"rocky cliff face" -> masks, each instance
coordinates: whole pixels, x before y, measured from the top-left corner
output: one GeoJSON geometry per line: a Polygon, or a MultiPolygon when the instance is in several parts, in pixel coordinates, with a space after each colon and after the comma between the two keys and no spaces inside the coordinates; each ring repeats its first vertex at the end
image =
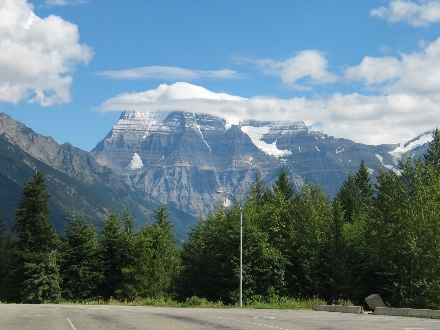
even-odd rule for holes
{"type": "Polygon", "coordinates": [[[225,119],[211,115],[182,112],[141,112],[134,111],[123,113],[108,135],[90,152],[100,164],[108,166],[124,178],[128,184],[140,188],[162,201],[194,215],[205,214],[214,209],[223,199],[215,193],[220,189],[233,192],[242,198],[247,193],[248,187],[260,170],[266,182],[274,180],[283,165],[288,171],[298,189],[304,180],[311,182],[317,180],[328,193],[335,194],[349,173],[357,171],[360,161],[364,160],[373,173],[380,166],[391,168],[396,165],[396,150],[398,145],[369,146],[325,135],[319,132],[310,132],[303,122],[257,121],[246,121],[236,125],[228,124],[225,119]]]}
{"type": "Polygon", "coordinates": [[[158,113],[125,112],[107,136],[91,151],[97,161],[110,167],[125,178],[127,183],[143,189],[163,202],[172,204],[185,211],[195,215],[209,212],[220,200],[216,193],[219,188],[243,194],[259,169],[264,174],[273,175],[281,166],[276,158],[271,157],[256,147],[248,135],[243,132],[240,126],[228,125],[224,119],[208,115],[180,112],[158,113]]]}
{"type": "MultiPolygon", "coordinates": [[[[91,154],[67,143],[60,145],[52,138],[41,135],[5,114],[0,112],[0,181],[5,182],[5,186],[0,186],[0,196],[5,197],[0,203],[0,216],[5,216],[8,223],[12,223],[14,214],[12,209],[16,206],[22,187],[22,183],[28,180],[33,172],[37,169],[46,174],[53,201],[51,206],[52,212],[56,217],[52,219],[60,231],[65,221],[75,212],[84,211],[89,218],[99,223],[112,207],[121,212],[128,205],[132,213],[141,225],[152,220],[153,211],[159,206],[159,201],[146,194],[143,190],[137,189],[125,183],[121,178],[109,168],[98,163],[91,154]],[[5,190],[6,182],[9,188],[5,190]]],[[[186,231],[194,222],[194,218],[175,209],[171,209],[171,219],[175,225],[174,229],[179,239],[185,239],[186,231]]]]}

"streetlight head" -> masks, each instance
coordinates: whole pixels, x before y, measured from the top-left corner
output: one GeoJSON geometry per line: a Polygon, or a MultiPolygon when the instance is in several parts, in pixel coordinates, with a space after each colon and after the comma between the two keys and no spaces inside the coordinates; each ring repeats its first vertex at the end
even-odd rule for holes
{"type": "Polygon", "coordinates": [[[218,190],[217,193],[220,194],[225,192],[221,190],[218,190]]]}

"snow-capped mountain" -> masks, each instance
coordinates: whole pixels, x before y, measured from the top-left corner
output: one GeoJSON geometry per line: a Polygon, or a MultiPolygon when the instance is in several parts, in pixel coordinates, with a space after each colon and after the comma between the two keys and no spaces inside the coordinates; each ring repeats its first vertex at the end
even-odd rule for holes
{"type": "Polygon", "coordinates": [[[260,170],[266,182],[270,182],[276,178],[281,166],[285,166],[298,188],[304,180],[311,182],[317,180],[329,194],[334,194],[350,172],[355,172],[363,158],[372,173],[380,166],[395,168],[397,159],[423,149],[423,145],[430,140],[430,135],[426,134],[402,146],[397,144],[373,146],[360,144],[347,139],[337,138],[318,132],[310,131],[302,121],[245,121],[237,125],[230,124],[225,119],[209,115],[175,111],[171,112],[143,112],[133,111],[123,113],[108,135],[92,150],[92,154],[100,164],[108,166],[124,178],[127,183],[142,189],[164,202],[174,205],[184,211],[194,215],[205,214],[216,207],[224,197],[219,197],[215,192],[220,189],[232,192],[242,198],[247,192],[249,185],[260,170]]]}

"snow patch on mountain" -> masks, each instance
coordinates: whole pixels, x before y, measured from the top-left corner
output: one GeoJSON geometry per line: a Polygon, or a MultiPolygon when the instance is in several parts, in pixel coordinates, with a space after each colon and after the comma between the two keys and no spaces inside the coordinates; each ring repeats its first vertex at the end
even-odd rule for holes
{"type": "Polygon", "coordinates": [[[203,134],[200,128],[200,125],[196,124],[195,127],[197,128],[200,135],[202,139],[208,148],[209,148],[210,154],[212,153],[211,147],[210,146],[204,138],[203,134]]]}
{"type": "MultiPolygon", "coordinates": [[[[376,157],[384,167],[390,170],[392,170],[396,172],[398,172],[392,165],[386,164],[383,162],[383,159],[384,157],[378,154],[375,154],[376,157]]],[[[372,174],[372,172],[369,173],[372,174]]]]}
{"type": "Polygon", "coordinates": [[[270,144],[266,143],[260,139],[271,130],[271,126],[263,126],[259,127],[249,126],[242,126],[241,129],[244,133],[248,135],[252,141],[258,148],[264,152],[269,155],[277,158],[281,156],[287,156],[292,154],[292,152],[288,150],[282,150],[278,149],[276,145],[276,141],[270,144]]]}
{"type": "Polygon", "coordinates": [[[131,133],[139,137],[141,139],[145,139],[149,135],[156,125],[160,124],[166,119],[170,112],[166,111],[127,111],[122,113],[118,121],[113,128],[113,132],[118,134],[122,134],[126,132],[133,132],[131,133]]]}
{"type": "Polygon", "coordinates": [[[419,147],[423,146],[424,144],[432,141],[432,137],[431,132],[426,132],[409,141],[405,144],[402,144],[398,147],[392,151],[388,152],[393,158],[393,159],[396,164],[403,154],[416,148],[419,147]]]}
{"type": "Polygon", "coordinates": [[[136,170],[140,169],[144,167],[141,157],[136,153],[134,153],[133,157],[128,167],[128,169],[132,170],[136,170]]]}

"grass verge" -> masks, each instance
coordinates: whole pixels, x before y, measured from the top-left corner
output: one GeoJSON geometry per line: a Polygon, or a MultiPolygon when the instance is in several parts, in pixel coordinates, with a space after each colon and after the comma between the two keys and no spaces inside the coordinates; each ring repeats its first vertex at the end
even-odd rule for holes
{"type": "MultiPolygon", "coordinates": [[[[82,301],[63,301],[62,304],[75,304],[98,305],[114,305],[137,306],[175,307],[219,308],[233,308],[238,307],[238,304],[225,304],[221,301],[213,302],[207,300],[207,299],[194,296],[190,298],[187,298],[185,302],[179,302],[165,297],[156,298],[136,299],[132,301],[121,301],[113,299],[106,301],[102,300],[82,301]]],[[[298,299],[275,296],[269,299],[265,299],[258,297],[254,297],[245,301],[243,307],[245,308],[268,309],[312,309],[314,305],[320,305],[325,304],[324,300],[318,298],[308,299],[298,299]]]]}

